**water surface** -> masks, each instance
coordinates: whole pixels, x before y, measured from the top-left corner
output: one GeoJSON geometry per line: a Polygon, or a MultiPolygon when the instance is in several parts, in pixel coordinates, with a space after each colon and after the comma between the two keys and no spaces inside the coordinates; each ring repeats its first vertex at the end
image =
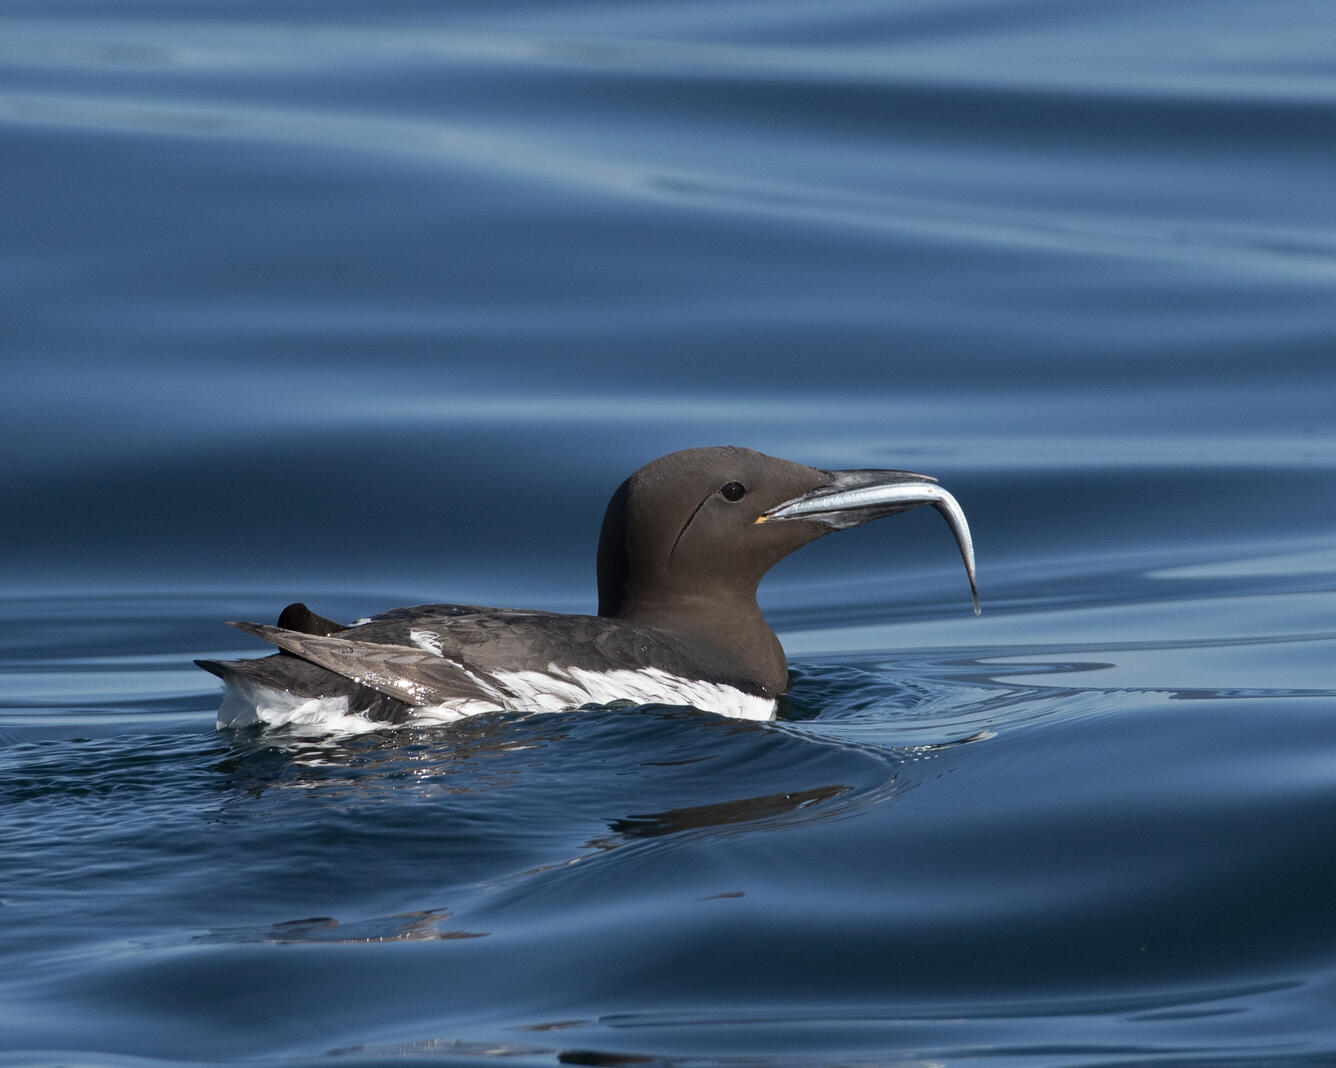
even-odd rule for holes
{"type": "Polygon", "coordinates": [[[1336,207],[1328,148],[1336,135],[1336,18],[1324,2],[877,3],[228,5],[46,2],[0,11],[0,546],[0,1063],[756,1064],[1324,1064],[1336,1059],[1336,862],[1336,427],[1336,207]],[[900,466],[938,475],[966,507],[977,541],[984,612],[976,621],[948,531],[923,511],[823,540],[776,567],[761,597],[790,654],[794,686],[774,724],[748,724],[669,707],[484,717],[451,728],[326,737],[214,730],[217,684],[190,660],[262,652],[224,619],[271,620],[290,599],[337,618],[438,599],[590,612],[597,528],[608,494],[633,468],[672,448],[732,442],[825,467],[900,466]]]}

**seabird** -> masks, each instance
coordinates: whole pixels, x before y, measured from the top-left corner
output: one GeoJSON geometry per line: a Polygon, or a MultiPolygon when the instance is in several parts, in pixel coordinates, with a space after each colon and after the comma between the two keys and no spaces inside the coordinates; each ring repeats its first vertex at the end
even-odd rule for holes
{"type": "Polygon", "coordinates": [[[386,724],[450,722],[473,714],[505,710],[556,711],[592,704],[671,704],[747,719],[769,719],[788,684],[787,657],[757,604],[757,583],[779,559],[825,534],[929,504],[945,517],[956,537],[979,613],[972,540],[958,501],[930,476],[899,470],[822,470],[732,446],[676,451],[644,466],[619,486],[606,509],[597,550],[598,615],[583,615],[447,604],[400,608],[346,625],[315,614],[299,602],[284,609],[275,626],[236,621],[231,625],[276,645],[280,652],[260,659],[195,661],[226,684],[218,726],[295,724],[364,729],[386,724]]]}

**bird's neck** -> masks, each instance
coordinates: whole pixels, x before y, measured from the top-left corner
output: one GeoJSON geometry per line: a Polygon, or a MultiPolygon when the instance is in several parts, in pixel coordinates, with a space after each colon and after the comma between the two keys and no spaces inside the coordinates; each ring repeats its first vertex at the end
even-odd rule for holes
{"type": "Polygon", "coordinates": [[[691,647],[708,651],[709,665],[724,674],[759,686],[767,696],[777,696],[788,689],[787,662],[781,643],[765,619],[753,594],[732,597],[706,596],[696,597],[677,595],[670,598],[646,595],[624,598],[612,612],[600,613],[665,632],[691,647]]]}

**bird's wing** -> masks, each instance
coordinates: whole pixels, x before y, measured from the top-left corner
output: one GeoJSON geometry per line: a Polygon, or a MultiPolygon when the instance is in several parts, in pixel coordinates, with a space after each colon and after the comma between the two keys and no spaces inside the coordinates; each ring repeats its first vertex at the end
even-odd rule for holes
{"type": "Polygon", "coordinates": [[[496,703],[504,698],[496,689],[460,663],[435,655],[415,646],[356,640],[340,636],[313,635],[260,624],[236,622],[232,626],[266,640],[284,651],[345,678],[414,706],[427,706],[459,701],[478,700],[496,703]]]}
{"type": "Polygon", "coordinates": [[[298,656],[280,653],[255,659],[227,660],[198,659],[194,663],[234,687],[244,687],[247,683],[287,693],[299,698],[330,699],[343,697],[348,700],[350,710],[369,719],[390,723],[402,723],[409,717],[409,705],[393,696],[370,688],[298,656]]]}

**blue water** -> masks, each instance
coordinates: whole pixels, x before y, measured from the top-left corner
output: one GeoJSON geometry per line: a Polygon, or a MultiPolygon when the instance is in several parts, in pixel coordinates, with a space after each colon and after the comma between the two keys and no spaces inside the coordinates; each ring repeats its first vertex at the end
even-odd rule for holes
{"type": "Polygon", "coordinates": [[[1336,1063],[1336,12],[1327,0],[1182,0],[428,4],[7,1],[0,21],[0,1064],[827,1065],[1311,1065],[1336,1063]],[[824,467],[901,466],[936,474],[966,508],[976,537],[984,613],[976,620],[949,531],[924,510],[821,540],[775,568],[761,598],[790,655],[794,686],[774,724],[661,708],[482,717],[450,728],[329,737],[215,731],[218,686],[190,660],[263,653],[224,619],[271,620],[290,599],[340,618],[431,600],[592,611],[594,544],[607,495],[633,469],[672,448],[731,442],[824,467]]]}

